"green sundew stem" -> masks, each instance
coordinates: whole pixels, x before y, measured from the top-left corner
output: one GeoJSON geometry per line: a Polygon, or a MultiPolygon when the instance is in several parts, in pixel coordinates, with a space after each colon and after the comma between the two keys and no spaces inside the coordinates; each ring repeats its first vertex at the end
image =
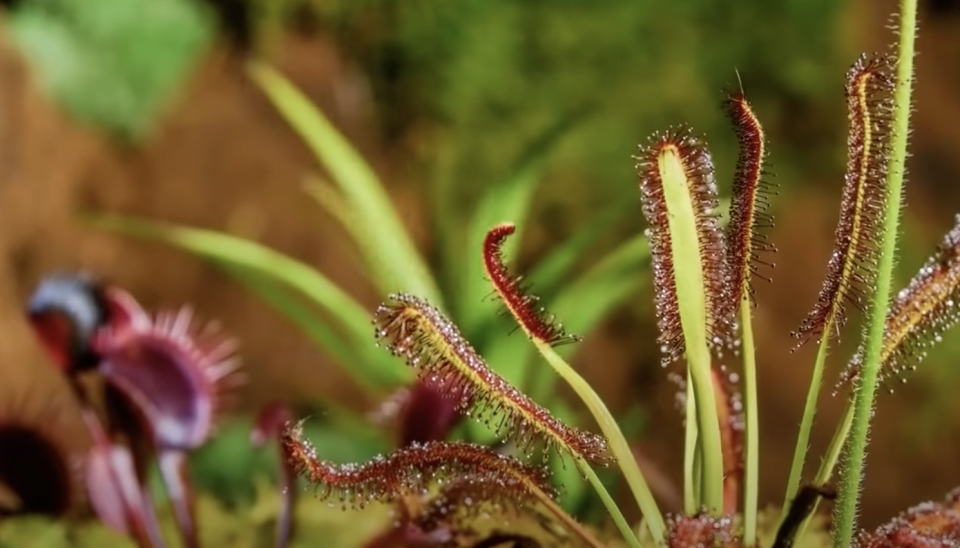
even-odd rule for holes
{"type": "Polygon", "coordinates": [[[589,463],[578,457],[576,461],[578,467],[599,495],[611,516],[630,548],[642,548],[638,536],[634,533],[617,505],[589,463]]]}
{"type": "MultiPolygon", "coordinates": [[[[830,480],[836,465],[839,461],[840,455],[849,435],[854,413],[854,400],[849,398],[842,419],[835,432],[813,483],[814,487],[824,487],[830,480]]],[[[811,514],[806,517],[804,521],[798,529],[797,538],[801,538],[814,515],[819,504],[819,498],[814,504],[811,514]]]]}
{"type": "Polygon", "coordinates": [[[697,455],[700,450],[698,440],[699,434],[697,429],[696,412],[696,401],[691,379],[688,371],[686,389],[685,418],[684,473],[684,510],[686,515],[695,515],[700,505],[700,494],[701,478],[697,468],[697,455]]]}
{"type": "Polygon", "coordinates": [[[807,395],[806,402],[795,449],[780,519],[780,524],[785,520],[791,504],[799,489],[805,461],[805,457],[808,450],[811,431],[816,412],[825,364],[829,349],[830,334],[834,326],[833,316],[824,328],[821,338],[807,395]]]}
{"type": "Polygon", "coordinates": [[[703,505],[712,513],[718,515],[723,511],[723,467],[721,437],[711,370],[711,358],[707,343],[707,314],[704,278],[696,220],[697,216],[679,151],[674,147],[665,147],[660,153],[658,160],[670,234],[677,299],[686,348],[687,362],[696,398],[698,427],[703,454],[703,505]]]}
{"type": "Polygon", "coordinates": [[[751,302],[748,294],[745,291],[740,308],[740,318],[742,341],[745,401],[745,453],[744,530],[744,545],[750,548],[756,544],[756,536],[758,501],[759,467],[759,418],[755,347],[752,327],[751,302]]]}
{"type": "MultiPolygon", "coordinates": [[[[608,441],[611,453],[616,457],[619,466],[644,517],[644,522],[652,538],[659,546],[665,542],[666,527],[664,519],[632,452],[618,425],[602,400],[587,382],[568,364],[556,352],[550,345],[537,339],[533,339],[535,346],[553,368],[574,390],[591,412],[608,441]]],[[[591,480],[595,488],[599,485],[599,480],[595,481],[591,480]]],[[[598,489],[598,493],[603,497],[605,492],[598,489]]],[[[611,510],[612,517],[617,520],[616,514],[611,510]]],[[[635,542],[637,537],[631,534],[635,542]]]]}
{"type": "Polygon", "coordinates": [[[893,128],[892,155],[886,180],[886,205],[883,231],[880,236],[882,248],[879,264],[876,289],[871,303],[864,360],[860,379],[855,390],[855,402],[846,462],[843,472],[835,514],[834,548],[847,548],[852,544],[865,461],[865,452],[879,374],[886,314],[888,309],[898,232],[910,118],[916,26],[917,0],[900,0],[900,25],[893,128]]]}

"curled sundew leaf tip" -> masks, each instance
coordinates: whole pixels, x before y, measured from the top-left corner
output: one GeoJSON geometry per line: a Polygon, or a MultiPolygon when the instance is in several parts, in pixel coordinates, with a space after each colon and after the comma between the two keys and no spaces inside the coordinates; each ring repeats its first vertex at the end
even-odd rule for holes
{"type": "Polygon", "coordinates": [[[735,92],[724,101],[724,107],[733,124],[739,146],[739,153],[734,177],[730,209],[730,219],[726,233],[727,254],[726,258],[727,316],[734,316],[746,295],[753,301],[752,277],[770,280],[759,272],[761,267],[773,268],[773,264],[767,260],[766,255],[777,251],[775,247],[768,239],[763,230],[773,227],[773,218],[768,212],[770,195],[775,194],[775,186],[765,179],[769,174],[765,169],[767,153],[767,144],[762,125],[742,92],[735,92]]]}
{"type": "Polygon", "coordinates": [[[486,273],[500,299],[530,339],[554,346],[571,343],[580,342],[583,337],[567,333],[562,325],[543,307],[539,305],[540,298],[530,293],[529,288],[524,285],[521,277],[512,275],[507,269],[503,254],[503,247],[508,237],[515,232],[515,224],[505,222],[495,226],[488,231],[483,244],[483,260],[486,273]]]}

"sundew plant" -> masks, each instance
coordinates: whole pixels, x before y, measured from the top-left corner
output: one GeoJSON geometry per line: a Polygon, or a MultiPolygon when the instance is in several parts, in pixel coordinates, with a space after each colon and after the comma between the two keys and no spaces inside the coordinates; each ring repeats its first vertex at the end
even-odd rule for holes
{"type": "MultiPolygon", "coordinates": [[[[523,336],[472,341],[480,326],[504,327],[492,313],[451,305],[410,242],[371,170],[296,89],[269,67],[254,63],[249,74],[326,165],[335,185],[312,185],[311,194],[339,220],[361,248],[385,301],[371,315],[315,270],[260,245],[213,232],[115,217],[94,216],[94,225],[178,245],[213,261],[293,318],[337,361],[354,365],[376,386],[404,386],[385,403],[382,414],[399,425],[393,449],[364,462],[334,462],[323,443],[311,443],[307,420],[284,406],[269,406],[259,417],[254,441],[275,440],[283,457],[280,472],[284,508],[275,533],[278,547],[292,542],[296,482],[308,484],[314,497],[346,512],[365,512],[386,504],[393,516],[365,546],[468,547],[755,547],[943,547],[960,545],[960,491],[908,511],[872,533],[856,526],[869,430],[877,391],[915,367],[960,315],[960,220],[909,284],[896,295],[891,291],[907,153],[917,1],[903,0],[897,23],[899,42],[890,52],[860,56],[847,72],[845,91],[848,118],[847,161],[835,246],[818,300],[794,333],[798,345],[819,344],[787,488],[779,512],[758,513],[760,451],[757,367],[752,321],[756,284],[775,275],[768,206],[777,195],[766,168],[771,145],[742,88],[723,100],[741,150],[730,190],[729,216],[719,215],[720,190],[707,144],[686,124],[654,133],[635,154],[640,210],[648,225],[640,254],[632,243],[607,260],[622,267],[650,259],[663,366],[684,379],[683,512],[664,516],[618,422],[598,396],[566,360],[582,337],[574,333],[577,306],[551,312],[510,264],[509,242],[520,235],[513,205],[481,211],[472,222],[480,227],[468,261],[487,282],[466,292],[473,297],[491,292],[523,336]],[[853,314],[863,315],[862,340],[834,388],[847,398],[847,408],[814,478],[802,477],[828,353],[853,314]],[[579,423],[522,378],[545,370],[566,382],[592,416],[597,428],[579,423]],[[580,521],[565,502],[582,477],[597,494],[613,527],[580,521]],[[643,517],[630,524],[601,476],[614,473],[643,517]],[[530,350],[551,368],[503,368],[501,363],[530,350]],[[822,500],[833,502],[832,525],[822,518],[822,500]],[[475,418],[473,430],[454,428],[460,416],[475,418]],[[302,296],[327,316],[296,302],[302,296]]],[[[199,546],[186,454],[204,443],[237,368],[231,339],[192,327],[189,311],[149,316],[124,292],[87,279],[60,276],[42,283],[30,305],[30,319],[56,364],[73,380],[82,371],[96,370],[106,381],[106,423],[97,416],[98,405],[78,383],[73,383],[95,442],[84,468],[91,504],[104,522],[144,546],[165,545],[145,480],[145,462],[155,461],[168,492],[181,538],[185,546],[199,546]],[[73,327],[63,331],[59,317],[73,327]]],[[[619,291],[600,270],[606,290],[619,291]]]]}

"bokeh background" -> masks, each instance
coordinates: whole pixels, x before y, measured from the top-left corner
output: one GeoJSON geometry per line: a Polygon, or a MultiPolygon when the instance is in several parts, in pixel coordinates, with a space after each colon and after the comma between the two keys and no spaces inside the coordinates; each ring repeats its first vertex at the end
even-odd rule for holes
{"type": "MultiPolygon", "coordinates": [[[[301,403],[333,402],[363,411],[377,404],[292,324],[220,271],[186,253],[90,228],[77,219],[82,212],[112,212],[221,230],[259,241],[317,267],[372,309],[383,297],[364,277],[359,258],[345,232],[302,191],[304,179],[324,171],[245,74],[244,61],[255,55],[275,65],[308,95],[376,168],[428,262],[444,255],[442,227],[454,223],[487,186],[505,176],[532,140],[557,121],[576,114],[577,120],[550,154],[524,232],[519,268],[532,263],[611,203],[637,203],[581,260],[580,270],[643,227],[631,154],[650,133],[684,122],[706,134],[724,190],[733,168],[737,146],[718,103],[740,80],[770,136],[770,163],[781,192],[772,205],[777,224],[770,237],[779,247],[772,284],[759,284],[757,318],[762,414],[761,501],[780,503],[815,350],[812,346],[792,354],[790,334],[815,301],[832,245],[845,159],[844,75],[859,53],[881,50],[894,39],[886,25],[896,6],[891,0],[684,1],[334,0],[164,0],[6,0],[0,18],[0,345],[0,399],[29,407],[63,399],[64,414],[52,426],[85,443],[63,381],[47,363],[23,318],[23,305],[37,282],[50,272],[79,269],[95,272],[133,293],[151,309],[190,303],[206,318],[216,318],[241,341],[246,376],[235,411],[242,415],[275,398],[301,403]]],[[[960,483],[960,367],[960,337],[951,332],[907,384],[879,398],[864,493],[863,522],[868,527],[921,500],[934,499],[960,483]]],[[[926,259],[960,210],[960,1],[925,0],[922,5],[913,138],[898,278],[902,284],[926,259]]],[[[644,451],[669,477],[680,481],[681,423],[673,402],[676,387],[660,368],[650,287],[647,282],[588,336],[574,363],[615,410],[641,403],[644,451]]],[[[817,420],[812,456],[827,444],[843,400],[826,395],[817,420]]],[[[856,346],[856,328],[851,328],[830,364],[836,372],[856,346]]],[[[441,281],[455,293],[457,279],[441,281]]]]}

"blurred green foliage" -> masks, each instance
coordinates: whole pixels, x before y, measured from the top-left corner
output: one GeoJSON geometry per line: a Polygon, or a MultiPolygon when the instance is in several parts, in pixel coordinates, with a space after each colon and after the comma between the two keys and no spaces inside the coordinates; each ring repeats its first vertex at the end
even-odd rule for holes
{"type": "Polygon", "coordinates": [[[394,132],[426,141],[410,143],[430,167],[437,216],[454,220],[490,181],[501,178],[527,143],[564,115],[585,109],[592,115],[590,122],[571,135],[553,158],[550,190],[542,191],[544,201],[578,205],[579,214],[615,199],[635,198],[629,157],[645,134],[687,121],[704,134],[726,173],[732,172],[736,141],[718,106],[724,91],[738,86],[738,70],[744,87],[772,137],[773,169],[782,176],[805,164],[804,176],[815,177],[819,159],[833,158],[836,148],[822,138],[842,125],[842,74],[854,57],[843,54],[837,23],[846,3],[823,0],[778,2],[748,1],[731,4],[711,0],[687,0],[676,2],[638,2],[630,0],[569,1],[443,0],[343,0],[339,2],[316,2],[322,23],[367,70],[380,103],[388,137],[394,132]],[[813,112],[830,109],[832,104],[837,116],[813,116],[813,112]],[[553,192],[559,188],[575,190],[564,193],[553,192]]]}
{"type": "Polygon", "coordinates": [[[130,139],[142,138],[151,128],[172,94],[178,91],[198,56],[209,42],[214,28],[212,21],[200,5],[190,0],[166,0],[159,2],[119,0],[32,0],[21,2],[7,17],[8,30],[13,41],[34,69],[43,89],[75,117],[130,139]]]}

